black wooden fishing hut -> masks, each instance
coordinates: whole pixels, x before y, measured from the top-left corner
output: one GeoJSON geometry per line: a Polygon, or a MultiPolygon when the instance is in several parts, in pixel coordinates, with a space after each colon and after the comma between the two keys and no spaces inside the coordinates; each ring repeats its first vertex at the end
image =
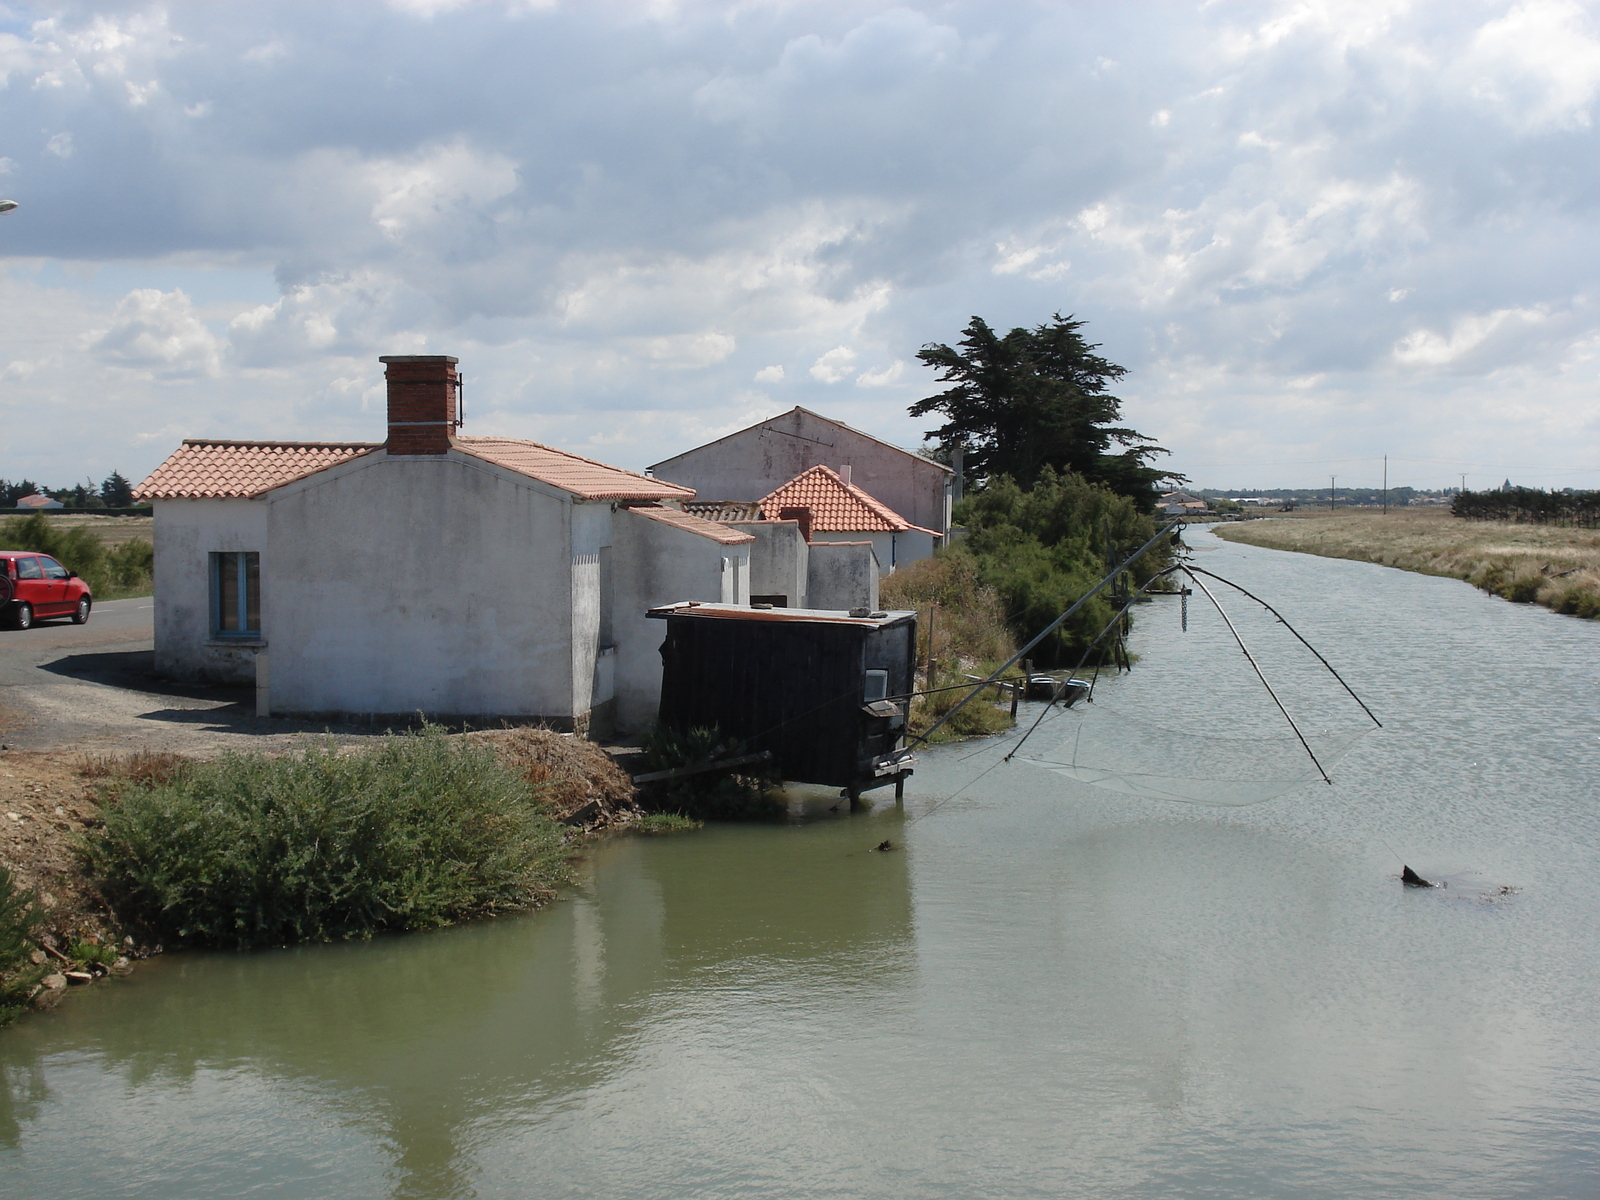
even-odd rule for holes
{"type": "Polygon", "coordinates": [[[893,783],[898,797],[912,768],[902,742],[916,661],[916,613],[780,609],[688,602],[650,610],[648,616],[666,620],[660,722],[677,729],[714,726],[752,751],[770,751],[785,780],[841,787],[852,796],[893,783]]]}

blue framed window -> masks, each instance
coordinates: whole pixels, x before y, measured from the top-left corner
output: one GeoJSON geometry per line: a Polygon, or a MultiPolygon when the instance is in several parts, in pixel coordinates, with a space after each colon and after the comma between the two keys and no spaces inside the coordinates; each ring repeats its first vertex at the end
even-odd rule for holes
{"type": "Polygon", "coordinates": [[[260,581],[259,552],[212,552],[211,558],[212,633],[216,637],[258,638],[261,632],[260,615],[260,581]]]}

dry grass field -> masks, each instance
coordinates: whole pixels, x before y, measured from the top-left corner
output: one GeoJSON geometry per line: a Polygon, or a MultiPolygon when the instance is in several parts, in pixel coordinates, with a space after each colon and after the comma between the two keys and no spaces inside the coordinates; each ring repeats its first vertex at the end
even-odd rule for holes
{"type": "MultiPolygon", "coordinates": [[[[141,516],[120,516],[98,515],[90,511],[66,514],[46,513],[46,519],[53,528],[64,532],[74,528],[85,528],[108,549],[114,549],[131,540],[138,539],[151,542],[153,535],[153,517],[141,516]]],[[[0,516],[11,516],[8,511],[0,516]]]]}
{"type": "Polygon", "coordinates": [[[1301,511],[1276,519],[1251,520],[1214,526],[1217,534],[1227,540],[1265,547],[1370,562],[1417,572],[1463,579],[1488,592],[1517,602],[1542,604],[1556,610],[1588,618],[1600,617],[1600,531],[1556,526],[1459,520],[1445,508],[1393,508],[1386,514],[1374,509],[1347,509],[1331,512],[1301,511]]]}

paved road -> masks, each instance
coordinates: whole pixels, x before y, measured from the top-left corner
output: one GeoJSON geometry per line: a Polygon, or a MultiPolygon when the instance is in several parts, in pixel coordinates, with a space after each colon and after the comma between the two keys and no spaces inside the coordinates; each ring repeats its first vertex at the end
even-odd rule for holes
{"type": "MultiPolygon", "coordinates": [[[[145,748],[209,755],[225,749],[280,749],[321,728],[298,722],[253,717],[253,689],[180,684],[158,679],[153,673],[153,603],[148,597],[98,603],[85,626],[52,620],[26,631],[0,630],[0,744],[20,750],[78,749],[87,753],[124,753],[145,748]]],[[[341,740],[358,735],[342,730],[341,740]]]]}

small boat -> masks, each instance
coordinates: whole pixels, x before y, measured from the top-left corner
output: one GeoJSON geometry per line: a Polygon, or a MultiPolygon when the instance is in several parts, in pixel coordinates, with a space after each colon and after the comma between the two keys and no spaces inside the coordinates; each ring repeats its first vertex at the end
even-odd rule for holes
{"type": "Polygon", "coordinates": [[[1033,674],[1028,677],[1025,694],[1028,699],[1043,700],[1059,699],[1064,706],[1069,707],[1089,692],[1091,686],[1088,682],[1074,678],[1062,680],[1047,674],[1033,674]]]}

